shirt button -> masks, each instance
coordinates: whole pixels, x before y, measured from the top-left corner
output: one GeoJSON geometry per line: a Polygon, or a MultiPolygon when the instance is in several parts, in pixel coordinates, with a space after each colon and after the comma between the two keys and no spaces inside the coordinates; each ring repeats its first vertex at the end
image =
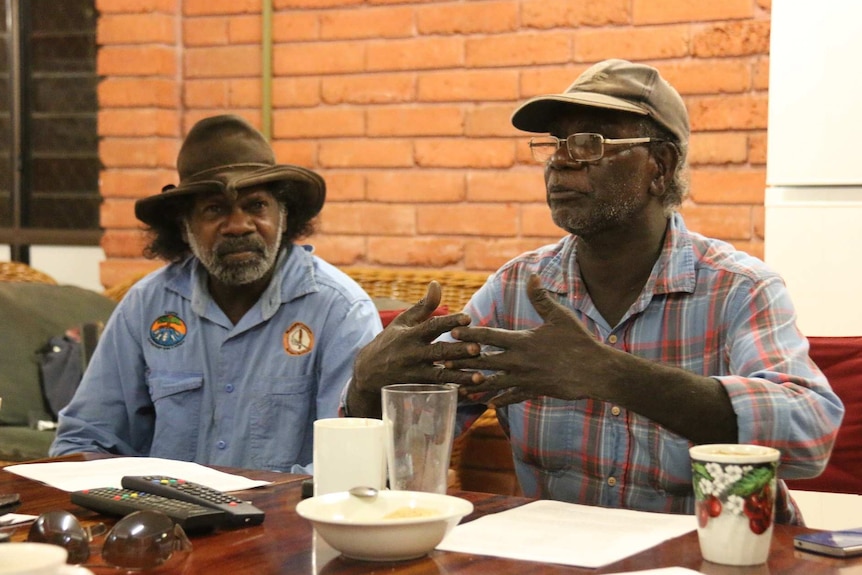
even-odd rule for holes
{"type": "Polygon", "coordinates": [[[616,485],[617,481],[615,478],[616,477],[609,477],[607,481],[607,484],[612,487],[613,487],[616,485]]]}
{"type": "Polygon", "coordinates": [[[226,448],[227,447],[227,443],[225,441],[221,440],[217,442],[217,448],[222,450],[226,448]]]}
{"type": "Polygon", "coordinates": [[[234,387],[233,384],[229,384],[225,385],[225,390],[227,393],[231,393],[234,391],[234,387]]]}
{"type": "Polygon", "coordinates": [[[617,336],[613,334],[608,337],[608,342],[612,344],[615,344],[618,340],[617,336]]]}
{"type": "Polygon", "coordinates": [[[621,409],[617,406],[613,406],[611,410],[612,415],[617,416],[619,416],[621,412],[621,409]]]}

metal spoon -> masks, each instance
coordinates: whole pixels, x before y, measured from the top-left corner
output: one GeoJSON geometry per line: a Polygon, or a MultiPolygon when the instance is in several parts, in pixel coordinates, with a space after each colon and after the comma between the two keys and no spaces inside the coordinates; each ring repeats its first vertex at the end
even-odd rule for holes
{"type": "Polygon", "coordinates": [[[349,493],[354,496],[361,498],[375,498],[379,492],[376,488],[365,486],[357,486],[349,489],[349,493]]]}

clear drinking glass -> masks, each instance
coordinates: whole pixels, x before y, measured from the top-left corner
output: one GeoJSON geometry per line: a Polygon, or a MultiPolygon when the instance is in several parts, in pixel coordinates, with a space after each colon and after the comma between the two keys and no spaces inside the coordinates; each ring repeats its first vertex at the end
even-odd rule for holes
{"type": "Polygon", "coordinates": [[[383,420],[386,427],[388,472],[390,489],[445,493],[447,488],[449,467],[454,433],[458,393],[458,386],[454,384],[394,384],[382,388],[382,406],[383,420]]]}

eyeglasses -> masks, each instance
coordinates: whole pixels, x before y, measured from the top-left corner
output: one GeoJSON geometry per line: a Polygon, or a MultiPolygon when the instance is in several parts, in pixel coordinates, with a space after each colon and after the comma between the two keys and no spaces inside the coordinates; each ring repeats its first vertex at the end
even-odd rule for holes
{"type": "Polygon", "coordinates": [[[646,137],[615,139],[609,139],[598,133],[573,133],[563,140],[553,136],[537,137],[531,139],[529,144],[533,158],[538,162],[544,163],[550,160],[564,143],[570,160],[576,162],[592,162],[600,160],[604,155],[606,145],[635,145],[647,143],[665,141],[654,138],[646,137]]]}
{"type": "MultiPolygon", "coordinates": [[[[92,567],[105,565],[125,569],[150,569],[163,565],[176,555],[187,555],[191,550],[191,544],[183,529],[162,512],[149,510],[135,511],[120,519],[108,533],[102,545],[101,554],[103,564],[85,564],[92,567]]],[[[69,554],[67,564],[84,564],[91,555],[90,544],[94,536],[104,532],[106,527],[102,524],[89,528],[84,528],[73,514],[67,511],[51,511],[40,515],[30,528],[27,541],[53,544],[66,548],[69,554]]]]}

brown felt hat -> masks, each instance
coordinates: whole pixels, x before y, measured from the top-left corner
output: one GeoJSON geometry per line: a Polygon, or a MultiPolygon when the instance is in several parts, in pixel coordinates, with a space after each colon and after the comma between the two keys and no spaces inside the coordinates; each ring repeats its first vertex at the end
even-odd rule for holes
{"type": "Polygon", "coordinates": [[[649,116],[657,123],[667,129],[680,144],[687,144],[690,132],[689,120],[685,104],[677,91],[661,77],[657,69],[650,66],[618,59],[610,59],[598,63],[585,70],[564,93],[543,95],[529,99],[514,112],[511,121],[516,128],[534,133],[546,133],[562,107],[576,106],[609,109],[649,116]]]}
{"type": "Polygon", "coordinates": [[[180,179],[179,185],[166,185],[160,194],[138,200],[135,205],[135,213],[138,219],[151,226],[167,223],[175,219],[177,214],[169,206],[174,198],[201,193],[221,192],[235,199],[239,190],[264,184],[283,183],[290,210],[301,213],[306,221],[319,213],[325,200],[325,182],[316,172],[294,165],[277,164],[271,147],[262,134],[242,118],[234,115],[221,115],[203,119],[196,123],[186,137],[180,149],[177,160],[177,168],[180,179]]]}

